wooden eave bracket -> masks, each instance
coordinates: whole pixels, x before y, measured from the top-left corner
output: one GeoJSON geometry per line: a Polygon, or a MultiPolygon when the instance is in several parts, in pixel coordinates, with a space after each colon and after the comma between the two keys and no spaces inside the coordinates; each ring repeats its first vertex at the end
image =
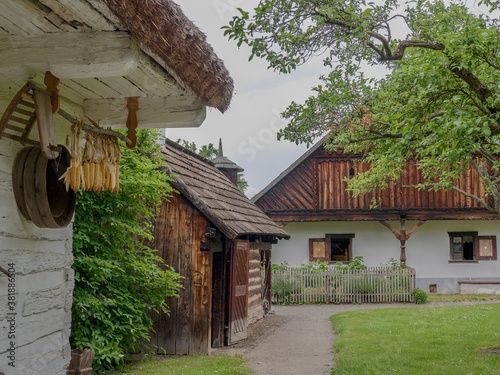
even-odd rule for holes
{"type": "Polygon", "coordinates": [[[137,143],[137,135],[136,131],[138,124],[137,118],[138,102],[138,97],[127,97],[127,104],[128,114],[126,123],[127,131],[127,138],[131,140],[130,144],[127,143],[127,147],[131,149],[135,147],[137,143]]]}
{"type": "Polygon", "coordinates": [[[60,98],[58,94],[59,90],[57,87],[60,82],[60,79],[52,74],[50,71],[46,71],[45,73],[44,82],[45,86],[46,84],[46,89],[51,95],[52,113],[56,113],[59,111],[60,107],[60,98]]]}

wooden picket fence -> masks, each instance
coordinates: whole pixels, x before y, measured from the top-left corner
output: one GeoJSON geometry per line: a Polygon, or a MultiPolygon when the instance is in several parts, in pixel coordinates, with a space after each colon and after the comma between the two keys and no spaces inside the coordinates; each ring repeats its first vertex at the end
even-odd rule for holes
{"type": "Polygon", "coordinates": [[[413,292],[415,288],[415,270],[408,267],[404,268],[385,266],[379,267],[368,267],[364,270],[341,270],[334,267],[324,270],[293,268],[285,268],[272,271],[272,302],[276,304],[302,304],[325,303],[375,303],[414,302],[413,292]]]}

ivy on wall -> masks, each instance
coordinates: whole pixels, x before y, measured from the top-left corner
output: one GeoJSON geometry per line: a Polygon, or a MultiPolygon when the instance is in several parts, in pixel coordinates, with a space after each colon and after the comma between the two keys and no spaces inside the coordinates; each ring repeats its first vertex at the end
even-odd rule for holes
{"type": "Polygon", "coordinates": [[[138,144],[132,151],[122,145],[122,160],[120,166],[120,193],[79,191],[73,228],[73,241],[75,284],[73,299],[71,344],[73,348],[92,348],[95,354],[93,369],[98,371],[110,368],[121,362],[126,354],[140,349],[140,345],[147,342],[153,324],[147,310],[169,311],[165,301],[166,297],[175,296],[180,287],[178,274],[163,262],[147,244],[153,237],[153,227],[157,206],[172,194],[171,178],[160,170],[165,166],[165,159],[160,153],[160,146],[156,143],[159,133],[155,130],[140,130],[138,134],[138,144]]]}

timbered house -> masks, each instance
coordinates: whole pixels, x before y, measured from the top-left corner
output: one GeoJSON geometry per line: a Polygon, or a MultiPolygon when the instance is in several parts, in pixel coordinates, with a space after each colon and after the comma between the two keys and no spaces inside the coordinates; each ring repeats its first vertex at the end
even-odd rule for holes
{"type": "MultiPolygon", "coordinates": [[[[404,261],[416,270],[418,287],[431,292],[452,293],[468,291],[497,292],[500,281],[500,264],[497,258],[496,240],[500,233],[500,217],[492,214],[471,198],[454,191],[432,191],[406,187],[416,185],[423,180],[415,160],[406,162],[406,170],[398,181],[391,182],[387,189],[353,197],[346,189],[346,180],[367,169],[368,165],[362,162],[360,156],[325,151],[323,139],[309,150],[251,200],[273,219],[285,225],[284,229],[291,235],[291,240],[277,245],[273,250],[273,262],[280,263],[285,261],[292,265],[298,265],[312,261],[347,262],[357,256],[363,256],[366,265],[375,266],[387,263],[392,259],[404,261]]],[[[476,172],[470,168],[457,183],[460,189],[471,194],[484,196],[484,189],[476,172]]]]}
{"type": "Polygon", "coordinates": [[[242,170],[220,154],[216,164],[207,160],[167,139],[164,147],[167,158],[167,170],[174,178],[173,185],[180,192],[163,203],[157,216],[154,245],[167,265],[172,266],[182,277],[183,288],[180,292],[180,298],[169,298],[168,303],[170,314],[154,314],[155,332],[152,342],[160,354],[207,354],[214,348],[232,344],[245,338],[248,325],[262,319],[268,306],[269,283],[263,283],[261,266],[266,265],[264,275],[270,274],[270,255],[272,244],[281,239],[288,239],[289,235],[278,226],[245,196],[232,181],[236,181],[236,173],[242,170]]]}
{"type": "Polygon", "coordinates": [[[206,106],[226,111],[232,98],[233,82],[222,62],[214,53],[205,36],[182,12],[179,6],[169,0],[9,0],[0,2],[0,174],[0,370],[3,374],[65,374],[70,360],[69,342],[73,283],[72,258],[72,222],[75,194],[61,187],[58,177],[66,170],[71,126],[76,120],[84,120],[83,130],[96,131],[89,119],[100,124],[101,128],[128,128],[128,145],[133,146],[136,127],[162,128],[200,125],[205,117],[206,106]]]}

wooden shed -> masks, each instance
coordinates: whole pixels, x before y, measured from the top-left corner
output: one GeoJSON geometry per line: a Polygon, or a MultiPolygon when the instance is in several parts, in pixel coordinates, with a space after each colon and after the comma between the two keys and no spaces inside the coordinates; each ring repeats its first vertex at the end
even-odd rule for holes
{"type": "Polygon", "coordinates": [[[262,318],[268,306],[269,278],[267,284],[262,282],[262,266],[269,271],[271,245],[281,239],[288,239],[289,235],[277,225],[245,196],[212,162],[202,158],[170,140],[166,140],[167,170],[175,177],[174,184],[179,193],[163,203],[157,217],[154,246],[165,261],[183,276],[183,288],[179,298],[172,298],[167,301],[172,313],[154,315],[155,331],[152,341],[160,354],[208,354],[212,348],[229,345],[246,338],[247,326],[262,318]]]}

